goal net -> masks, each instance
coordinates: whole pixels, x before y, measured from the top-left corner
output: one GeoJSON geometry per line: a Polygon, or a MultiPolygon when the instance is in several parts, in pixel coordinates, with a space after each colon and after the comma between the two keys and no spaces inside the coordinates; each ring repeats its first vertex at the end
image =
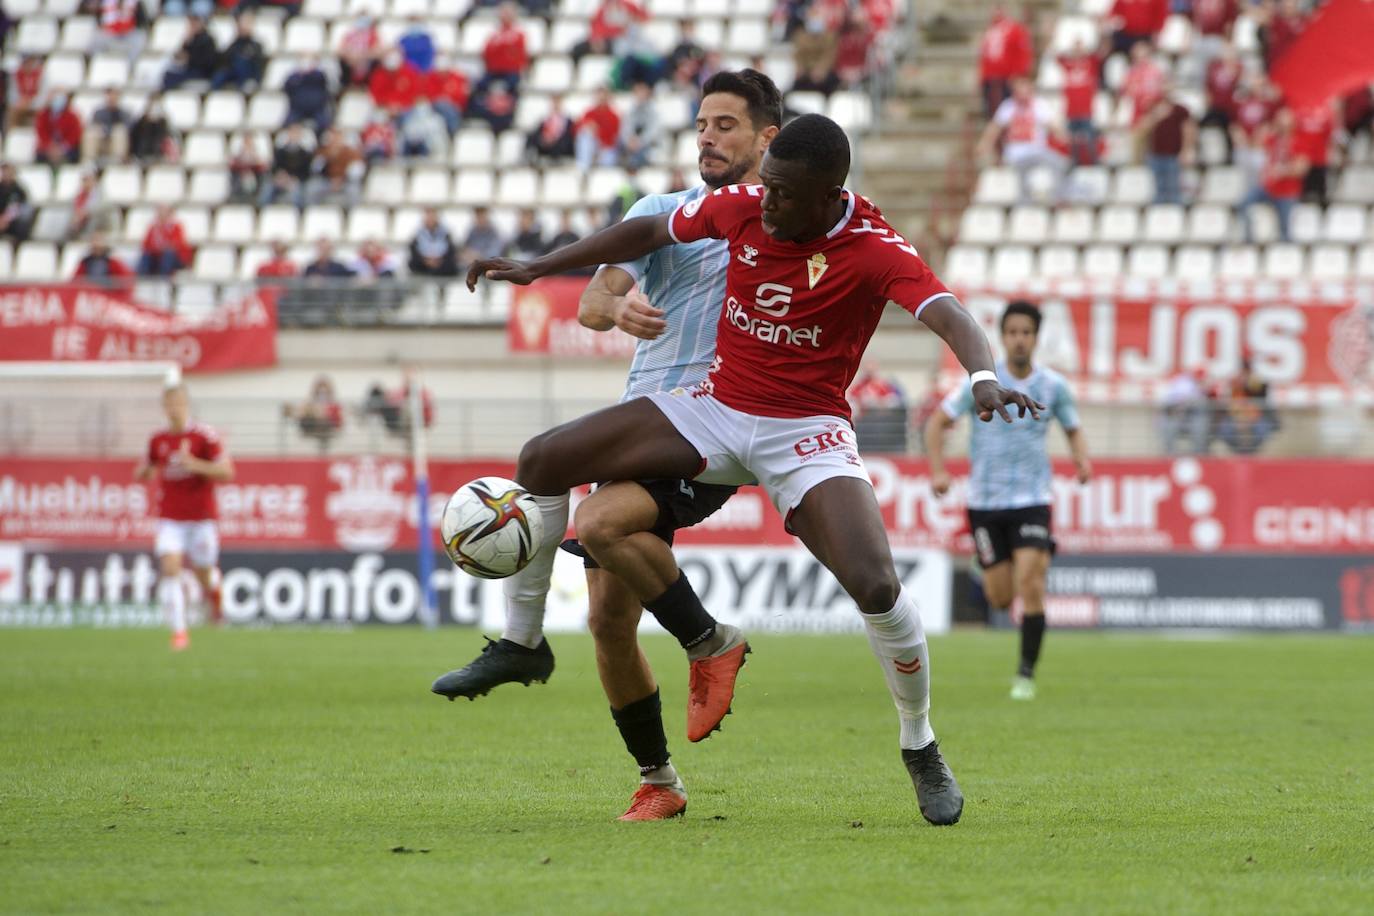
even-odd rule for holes
{"type": "Polygon", "coordinates": [[[0,362],[0,455],[40,457],[132,457],[140,454],[151,432],[165,424],[160,395],[165,386],[180,382],[180,368],[174,363],[146,362],[0,362]]]}

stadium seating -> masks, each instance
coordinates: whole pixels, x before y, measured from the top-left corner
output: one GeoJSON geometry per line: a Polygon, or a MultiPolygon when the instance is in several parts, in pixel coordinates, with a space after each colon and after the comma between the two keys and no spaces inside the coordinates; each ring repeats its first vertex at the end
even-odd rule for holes
{"type": "MultiPolygon", "coordinates": [[[[174,204],[193,242],[202,247],[189,274],[213,281],[252,277],[270,240],[307,244],[322,236],[340,240],[345,257],[361,240],[380,237],[398,252],[409,242],[423,206],[440,204],[455,234],[465,233],[473,207],[491,206],[496,224],[509,232],[522,206],[539,209],[548,233],[567,210],[580,232],[590,230],[585,208],[604,206],[626,179],[620,168],[581,173],[569,163],[544,168],[524,161],[524,134],[542,119],[553,93],[563,94],[565,111],[576,118],[611,75],[614,59],[590,54],[575,65],[567,52],[586,36],[596,0],[563,0],[549,23],[535,17],[520,20],[534,60],[519,97],[515,128],[495,137],[481,120],[467,119],[443,159],[400,160],[370,169],[363,187],[363,208],[347,216],[338,207],[266,208],[260,213],[250,203],[230,202],[226,159],[232,140],[245,129],[255,135],[259,150],[268,152],[286,114],[285,80],[304,56],[317,56],[330,67],[340,38],[362,6],[354,0],[306,0],[299,15],[287,20],[270,5],[258,10],[254,31],[269,57],[264,79],[255,92],[211,91],[205,83],[192,83],[163,95],[163,106],[181,147],[177,160],[150,166],[116,164],[104,168],[100,183],[117,254],[131,261],[154,205],[174,204]]],[[[184,18],[155,15],[143,53],[133,61],[121,53],[90,53],[98,25],[94,17],[76,14],[76,0],[9,0],[6,11],[20,22],[3,63],[12,71],[21,52],[45,55],[44,89],[65,88],[84,122],[102,102],[105,89],[119,86],[123,106],[137,117],[160,84],[163,72],[186,35],[184,18]]],[[[770,0],[655,0],[647,32],[665,54],[677,41],[679,18],[694,18],[699,43],[722,50],[728,67],[746,66],[757,55],[782,87],[790,85],[794,69],[790,49],[773,41],[770,0]]],[[[24,169],[22,178],[39,210],[34,238],[4,255],[15,277],[52,280],[61,265],[76,263],[85,243],[64,241],[69,208],[83,165],[59,169],[24,169]]],[[[476,81],[481,75],[481,50],[495,26],[495,9],[483,9],[464,21],[470,0],[383,0],[366,6],[380,17],[379,28],[384,44],[401,35],[411,14],[423,17],[439,51],[476,81]]],[[[655,101],[666,133],[637,180],[646,191],[666,191],[673,166],[695,172],[696,148],[690,123],[694,100],[661,84],[655,101]]],[[[841,91],[827,98],[799,93],[788,104],[797,111],[823,110],[851,130],[865,130],[874,120],[867,94],[841,91]]],[[[338,127],[359,131],[375,113],[370,96],[360,89],[344,93],[335,113],[338,127]]],[[[24,126],[6,133],[3,160],[25,166],[34,162],[34,129],[24,126]]],[[[232,38],[235,25],[228,15],[215,15],[207,26],[222,49],[232,38]]],[[[621,111],[630,104],[627,92],[614,98],[621,111]]]]}

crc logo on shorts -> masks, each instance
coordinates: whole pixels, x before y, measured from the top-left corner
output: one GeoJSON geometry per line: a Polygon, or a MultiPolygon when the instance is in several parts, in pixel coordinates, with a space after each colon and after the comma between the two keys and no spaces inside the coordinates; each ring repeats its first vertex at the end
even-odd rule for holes
{"type": "Polygon", "coordinates": [[[853,430],[843,425],[835,423],[828,423],[826,432],[802,439],[794,444],[794,451],[804,464],[819,455],[841,452],[848,462],[858,465],[855,437],[853,430]]]}
{"type": "Polygon", "coordinates": [[[755,304],[756,310],[773,318],[781,318],[787,315],[792,300],[793,288],[787,285],[772,283],[765,283],[758,286],[756,292],[755,304]]]}

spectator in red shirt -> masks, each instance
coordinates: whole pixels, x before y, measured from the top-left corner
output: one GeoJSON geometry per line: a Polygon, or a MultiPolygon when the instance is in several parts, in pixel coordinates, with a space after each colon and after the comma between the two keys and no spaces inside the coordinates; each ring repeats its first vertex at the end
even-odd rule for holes
{"type": "Polygon", "coordinates": [[[470,84],[465,74],[453,67],[445,56],[436,57],[434,68],[424,76],[424,86],[423,93],[435,110],[444,120],[450,134],[455,133],[459,128],[470,97],[470,84]]]}
{"type": "Polygon", "coordinates": [[[191,264],[193,252],[185,237],[184,228],[169,205],[161,205],[158,209],[154,220],[145,234],[137,272],[144,276],[169,276],[191,264]]]}
{"type": "Polygon", "coordinates": [[[1234,142],[1230,132],[1230,126],[1236,114],[1237,98],[1244,72],[1244,67],[1236,48],[1228,41],[1223,41],[1219,54],[1211,60],[1206,69],[1205,80],[1207,109],[1200,123],[1202,127],[1219,126],[1225,134],[1227,146],[1227,161],[1234,160],[1234,142]]]}
{"type": "Polygon", "coordinates": [[[79,186],[72,200],[70,218],[67,228],[66,236],[69,241],[79,239],[88,233],[103,230],[108,220],[103,205],[103,198],[99,183],[99,177],[93,170],[82,173],[79,186]]]}
{"type": "Polygon", "coordinates": [[[1301,196],[1303,200],[1319,203],[1324,208],[1328,202],[1327,176],[1330,160],[1331,144],[1335,129],[1335,114],[1332,104],[1323,104],[1300,110],[1295,113],[1295,151],[1310,163],[1302,185],[1301,196]]]}
{"type": "Polygon", "coordinates": [[[993,6],[991,17],[979,44],[979,75],[983,98],[985,117],[991,119],[1001,102],[1009,97],[1011,79],[1030,74],[1032,62],[1032,45],[1029,31],[1024,24],[1006,15],[1004,6],[999,2],[993,6]]]}
{"type": "Polygon", "coordinates": [[[1374,134],[1374,97],[1369,86],[1363,86],[1345,95],[1341,100],[1342,120],[1346,135],[1344,142],[1346,146],[1361,132],[1374,134]]]}
{"type": "Polygon", "coordinates": [[[1192,72],[1204,77],[1213,59],[1223,52],[1239,13],[1238,0],[1192,0],[1191,18],[1192,22],[1192,72]]]}
{"type": "Polygon", "coordinates": [[[36,142],[35,152],[38,159],[44,160],[54,167],[62,163],[74,163],[78,161],[81,148],[83,128],[80,118],[70,106],[67,94],[61,91],[54,91],[38,114],[35,122],[36,142]]]}
{"type": "Polygon", "coordinates": [[[588,54],[606,55],[616,53],[615,44],[626,32],[633,23],[645,23],[649,17],[644,8],[631,0],[603,0],[591,20],[588,38],[574,46],[571,53],[575,63],[588,54]]]}
{"type": "Polygon", "coordinates": [[[230,198],[236,200],[253,200],[261,191],[263,182],[268,170],[269,162],[252,133],[245,131],[239,135],[237,144],[231,153],[228,164],[230,183],[230,198]]]}
{"type": "Polygon", "coordinates": [[[485,121],[493,132],[499,134],[511,128],[514,122],[514,114],[518,99],[502,80],[494,80],[488,90],[475,96],[470,103],[469,112],[471,116],[485,121]]]}
{"type": "Polygon", "coordinates": [[[1018,172],[1022,203],[1030,203],[1032,199],[1030,176],[1033,169],[1047,167],[1054,175],[1054,197],[1056,202],[1064,200],[1067,190],[1066,159],[1051,146],[1051,140],[1063,141],[1062,133],[1054,123],[1048,104],[1035,96],[1033,83],[1027,77],[1019,77],[1012,83],[1012,95],[999,106],[980,139],[975,152],[982,158],[991,158],[1000,139],[1005,141],[1002,147],[1002,161],[1018,172]]]}
{"type": "Polygon", "coordinates": [[[299,276],[300,271],[299,266],[290,259],[287,243],[281,240],[276,240],[271,243],[271,257],[260,265],[255,273],[257,278],[287,278],[299,276]]]}
{"type": "Polygon", "coordinates": [[[133,271],[118,258],[112,255],[104,233],[97,232],[92,235],[88,252],[79,262],[74,275],[76,279],[100,286],[128,286],[127,280],[133,276],[133,271]]]}
{"type": "Polygon", "coordinates": [[[1112,35],[1111,53],[1132,54],[1137,43],[1144,41],[1152,45],[1163,28],[1169,13],[1169,0],[1115,0],[1104,23],[1112,35]]]}
{"type": "Polygon", "coordinates": [[[527,137],[526,146],[527,157],[533,161],[568,159],[574,156],[574,133],[572,121],[562,110],[562,95],[553,95],[550,101],[550,111],[540,123],[527,137]]]}
{"type": "Polygon", "coordinates": [[[338,48],[341,81],[345,87],[366,85],[382,52],[379,32],[376,22],[369,14],[363,13],[356,17],[352,25],[341,39],[338,48]]]}
{"type": "Polygon", "coordinates": [[[1302,9],[1299,0],[1281,0],[1275,9],[1272,2],[1265,7],[1271,11],[1267,21],[1260,29],[1260,41],[1263,48],[1266,72],[1272,72],[1274,66],[1307,26],[1308,18],[1302,9]]]}
{"type": "Polygon", "coordinates": [[[283,404],[283,416],[296,421],[301,434],[318,442],[321,451],[325,451],[341,430],[343,423],[343,409],[336,397],[331,379],[322,374],[315,379],[308,399],[301,404],[283,404]]]}
{"type": "Polygon", "coordinates": [[[484,73],[477,84],[476,91],[480,94],[485,92],[492,82],[500,80],[514,93],[530,63],[525,34],[519,26],[514,5],[506,2],[500,9],[498,29],[488,38],[483,50],[484,73]]]}
{"type": "Polygon", "coordinates": [[[841,30],[836,52],[835,71],[841,82],[847,87],[855,87],[867,76],[869,67],[869,57],[875,38],[875,34],[861,9],[857,9],[850,12],[841,30]]]}
{"type": "Polygon", "coordinates": [[[1198,129],[1196,123],[1188,109],[1176,101],[1167,90],[1142,122],[1148,136],[1147,163],[1154,177],[1155,189],[1155,204],[1182,204],[1181,167],[1188,165],[1195,159],[1198,129]]]}
{"type": "Polygon", "coordinates": [[[404,118],[421,96],[423,85],[421,74],[410,64],[404,60],[399,51],[393,50],[388,52],[381,65],[374,70],[369,80],[369,90],[375,105],[382,109],[391,109],[399,112],[399,121],[404,118]]]}
{"type": "Polygon", "coordinates": [[[908,428],[905,393],[896,380],[880,375],[876,365],[870,363],[863,368],[845,395],[852,408],[852,417],[860,448],[866,452],[903,454],[907,451],[908,428]]]}
{"type": "Polygon", "coordinates": [[[611,95],[607,88],[598,89],[595,104],[579,120],[575,128],[575,153],[578,165],[585,171],[595,166],[614,166],[616,162],[617,139],[620,131],[620,118],[611,103],[611,95]]]}
{"type": "Polygon", "coordinates": [[[365,159],[368,165],[389,161],[395,156],[397,148],[397,135],[393,121],[395,113],[391,112],[385,116],[375,113],[360,133],[360,144],[365,159]]]}
{"type": "Polygon", "coordinates": [[[1165,71],[1154,58],[1152,45],[1145,41],[1139,41],[1131,49],[1132,65],[1125,75],[1120,90],[1121,95],[1132,103],[1131,127],[1136,161],[1140,159],[1140,151],[1145,139],[1142,121],[1163,95],[1166,78],[1165,71]]]}
{"type": "Polygon", "coordinates": [[[99,0],[99,28],[93,38],[91,52],[97,54],[111,52],[122,52],[131,63],[141,54],[147,39],[140,24],[141,10],[140,0],[99,0]]]}
{"type": "Polygon", "coordinates": [[[1294,116],[1291,110],[1282,107],[1275,116],[1272,126],[1264,132],[1265,164],[1259,180],[1237,207],[1243,228],[1245,243],[1250,243],[1254,237],[1248,211],[1255,203],[1266,203],[1272,205],[1277,213],[1281,240],[1288,243],[1291,212],[1301,192],[1304,179],[1310,164],[1299,147],[1294,129],[1294,116]]]}
{"type": "Polygon", "coordinates": [[[30,124],[35,116],[43,80],[44,60],[40,55],[25,54],[13,75],[9,89],[8,106],[5,123],[7,129],[30,124]]]}
{"type": "Polygon", "coordinates": [[[1096,164],[1098,157],[1098,133],[1094,120],[1094,102],[1100,83],[1101,61],[1098,55],[1089,51],[1081,39],[1075,42],[1070,54],[1061,56],[1058,60],[1064,79],[1065,115],[1067,120],[1071,158],[1075,164],[1086,165],[1096,164]]]}

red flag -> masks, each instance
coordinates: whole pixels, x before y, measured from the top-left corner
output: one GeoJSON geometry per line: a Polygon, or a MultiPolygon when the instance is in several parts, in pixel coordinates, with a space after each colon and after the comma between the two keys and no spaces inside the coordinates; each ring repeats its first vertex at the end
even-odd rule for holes
{"type": "Polygon", "coordinates": [[[1331,0],[1314,15],[1308,26],[1276,64],[1272,75],[1290,105],[1296,109],[1326,104],[1333,98],[1374,81],[1374,0],[1331,0]]]}

